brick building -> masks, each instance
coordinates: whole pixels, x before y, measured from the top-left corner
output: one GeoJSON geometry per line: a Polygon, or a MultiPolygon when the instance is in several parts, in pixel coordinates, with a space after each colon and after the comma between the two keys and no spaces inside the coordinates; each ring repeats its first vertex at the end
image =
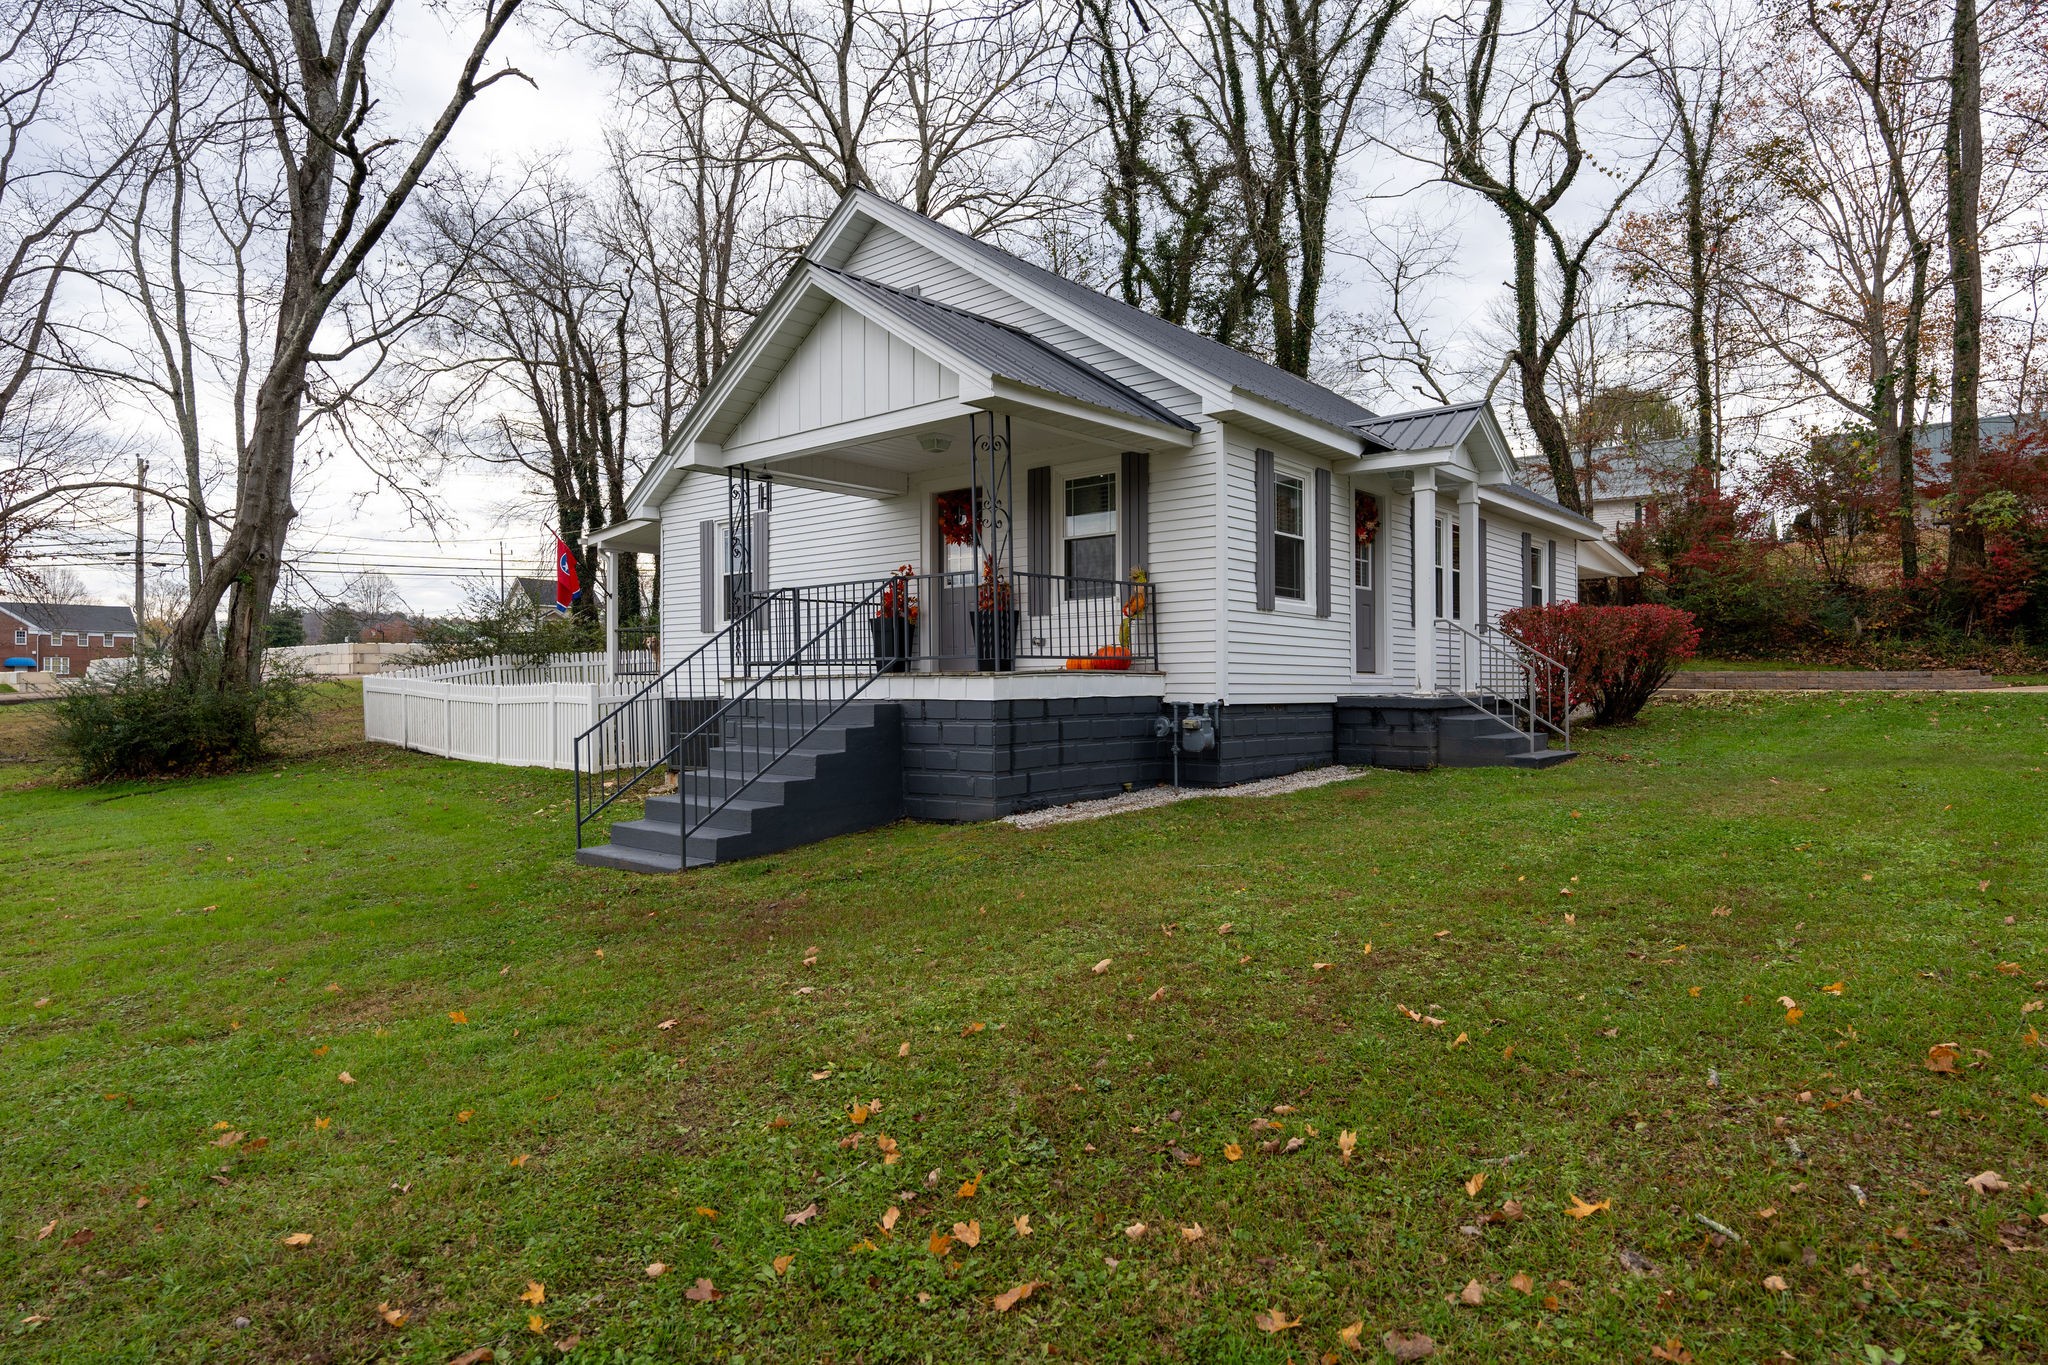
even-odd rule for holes
{"type": "Polygon", "coordinates": [[[33,657],[39,669],[57,676],[83,676],[92,660],[134,656],[137,628],[132,610],[126,605],[78,604],[40,604],[0,600],[0,640],[0,658],[33,657]]]}

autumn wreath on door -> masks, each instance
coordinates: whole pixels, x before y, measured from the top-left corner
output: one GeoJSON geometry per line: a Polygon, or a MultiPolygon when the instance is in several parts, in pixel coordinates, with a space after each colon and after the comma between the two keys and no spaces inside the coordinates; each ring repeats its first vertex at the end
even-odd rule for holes
{"type": "Polygon", "coordinates": [[[1372,493],[1358,492],[1355,496],[1355,533],[1357,542],[1360,547],[1370,546],[1375,541],[1380,528],[1380,511],[1377,499],[1372,493]]]}

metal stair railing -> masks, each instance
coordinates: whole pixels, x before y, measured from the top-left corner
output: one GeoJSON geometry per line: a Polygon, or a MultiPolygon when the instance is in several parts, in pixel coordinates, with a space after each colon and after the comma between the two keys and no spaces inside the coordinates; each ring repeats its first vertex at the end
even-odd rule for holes
{"type": "Polygon", "coordinates": [[[592,820],[647,779],[681,760],[686,731],[693,731],[697,719],[714,711],[725,701],[725,671],[734,640],[753,631],[768,614],[769,601],[759,599],[701,646],[627,697],[575,739],[573,748],[577,848],[585,847],[585,829],[592,820]]]}
{"type": "Polygon", "coordinates": [[[1439,684],[1439,693],[1458,697],[1484,715],[1506,720],[1495,707],[1505,707],[1514,729],[1527,737],[1533,752],[1547,735],[1557,735],[1566,749],[1570,747],[1571,676],[1564,665],[1521,641],[1503,634],[1476,632],[1457,620],[1437,618],[1437,635],[1449,641],[1450,679],[1439,684]]]}
{"type": "Polygon", "coordinates": [[[679,741],[684,754],[702,753],[702,764],[681,764],[677,789],[681,822],[680,860],[687,867],[689,839],[754,785],[768,771],[847,707],[886,671],[887,660],[876,660],[868,624],[874,618],[889,584],[885,582],[851,601],[821,601],[794,588],[761,593],[756,608],[774,605],[777,628],[801,642],[738,693],[702,719],[679,741]],[[721,743],[730,730],[737,742],[727,749],[721,743]],[[714,747],[721,762],[711,761],[714,747]]]}

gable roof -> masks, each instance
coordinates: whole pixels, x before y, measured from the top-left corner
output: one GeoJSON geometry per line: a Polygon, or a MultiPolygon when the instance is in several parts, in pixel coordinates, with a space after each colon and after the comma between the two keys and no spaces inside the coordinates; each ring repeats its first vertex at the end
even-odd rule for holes
{"type": "Polygon", "coordinates": [[[988,370],[994,376],[1126,415],[1195,432],[1193,423],[1077,359],[1017,328],[813,262],[808,267],[848,286],[859,298],[988,370]]]}
{"type": "Polygon", "coordinates": [[[1489,406],[1482,400],[1451,406],[1371,418],[1351,424],[1354,430],[1389,451],[1417,451],[1443,449],[1461,443],[1489,406]]]}
{"type": "Polygon", "coordinates": [[[36,604],[14,601],[0,601],[0,609],[45,633],[54,632],[107,635],[136,633],[135,619],[131,608],[125,605],[83,604],[36,604]]]}
{"type": "Polygon", "coordinates": [[[986,263],[1027,279],[1108,328],[1120,331],[1178,357],[1229,386],[1243,390],[1313,420],[1343,429],[1374,418],[1375,413],[1342,395],[1215,340],[1180,327],[865,190],[856,190],[848,197],[879,219],[902,215],[947,238],[986,263]]]}

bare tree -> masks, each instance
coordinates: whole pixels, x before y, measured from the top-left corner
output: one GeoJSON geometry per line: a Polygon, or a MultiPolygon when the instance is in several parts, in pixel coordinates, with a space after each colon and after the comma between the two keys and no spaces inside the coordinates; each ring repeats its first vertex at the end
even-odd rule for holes
{"type": "Polygon", "coordinates": [[[287,213],[280,227],[270,342],[253,390],[249,428],[237,454],[234,520],[170,636],[174,672],[197,679],[201,654],[222,602],[228,605],[222,640],[227,685],[252,686],[260,681],[265,620],[283,568],[284,545],[292,521],[297,445],[306,419],[310,370],[363,353],[373,357],[414,319],[368,305],[339,338],[326,332],[345,295],[356,287],[472,100],[513,70],[481,74],[489,54],[521,0],[473,0],[475,32],[444,102],[426,132],[409,142],[379,125],[377,81],[395,0],[273,0],[260,4],[194,0],[191,19],[167,14],[186,42],[211,54],[255,103],[285,184],[287,213]]]}
{"type": "Polygon", "coordinates": [[[1950,524],[1949,574],[1981,566],[1986,555],[1982,527],[1965,511],[1975,499],[1980,455],[1979,395],[1982,365],[1983,275],[1979,222],[1984,166],[1982,115],[1984,77],[1976,0],[1953,0],[1944,150],[1946,226],[1953,306],[1951,366],[1949,466],[1957,513],[1950,524]]]}
{"type": "Polygon", "coordinates": [[[1504,0],[1460,7],[1435,21],[1414,59],[1413,88],[1432,122],[1443,179],[1484,197],[1506,222],[1512,255],[1513,347],[1509,359],[1519,381],[1523,411],[1562,504],[1583,512],[1567,431],[1551,403],[1547,381],[1553,362],[1577,320],[1594,250],[1629,198],[1657,166],[1663,140],[1630,156],[1631,170],[1607,173],[1592,158],[1597,131],[1587,120],[1649,74],[1648,53],[1625,33],[1622,20],[1603,0],[1552,0],[1527,29],[1511,24],[1504,0]],[[1582,175],[1590,168],[1615,182],[1613,194],[1600,196],[1589,225],[1574,233],[1567,222],[1582,175]],[[1547,270],[1557,283],[1555,308],[1545,308],[1543,282],[1547,270]]]}
{"type": "Polygon", "coordinates": [[[1357,390],[1367,403],[1388,402],[1397,408],[1421,401],[1448,405],[1476,392],[1490,399],[1506,368],[1495,362],[1487,373],[1476,370],[1463,355],[1459,336],[1441,334],[1431,312],[1438,289],[1456,275],[1465,248],[1452,226],[1416,213],[1369,225],[1360,246],[1338,253],[1361,264],[1377,291],[1373,304],[1361,313],[1334,319],[1332,343],[1317,371],[1323,381],[1343,390],[1357,390]]]}

